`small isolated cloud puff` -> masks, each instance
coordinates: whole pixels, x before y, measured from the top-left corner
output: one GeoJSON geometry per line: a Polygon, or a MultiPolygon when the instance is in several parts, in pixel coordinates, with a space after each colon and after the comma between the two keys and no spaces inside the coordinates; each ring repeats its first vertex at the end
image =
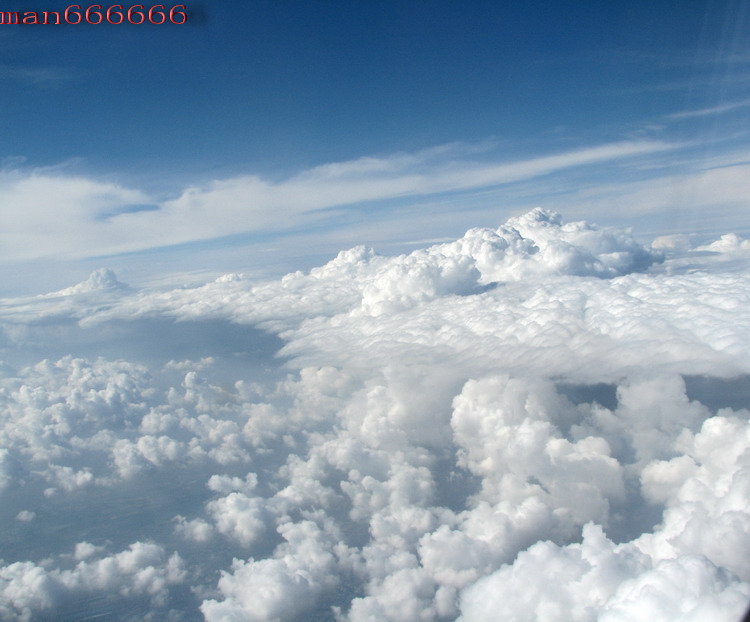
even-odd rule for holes
{"type": "Polygon", "coordinates": [[[750,255],[750,240],[744,239],[734,233],[729,233],[723,235],[717,240],[708,244],[696,247],[695,250],[704,251],[708,251],[730,255],[736,255],[743,256],[750,255]]]}
{"type": "Polygon", "coordinates": [[[78,284],[46,295],[50,297],[61,296],[71,296],[80,294],[99,293],[126,293],[131,290],[129,286],[119,281],[113,270],[105,268],[102,268],[93,272],[86,280],[78,284]]]}
{"type": "Polygon", "coordinates": [[[204,543],[209,541],[213,538],[214,530],[212,526],[204,520],[200,519],[196,519],[188,521],[184,516],[178,515],[173,520],[174,524],[174,530],[175,534],[187,540],[199,543],[204,543]]]}

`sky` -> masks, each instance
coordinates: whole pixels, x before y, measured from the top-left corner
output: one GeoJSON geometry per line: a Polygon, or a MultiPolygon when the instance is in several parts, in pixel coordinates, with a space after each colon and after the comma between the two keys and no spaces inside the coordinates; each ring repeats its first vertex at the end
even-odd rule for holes
{"type": "MultiPolygon", "coordinates": [[[[217,0],[189,6],[186,25],[10,26],[1,31],[3,89],[0,95],[2,242],[1,268],[5,294],[42,293],[81,280],[96,267],[112,267],[136,283],[186,279],[193,273],[241,270],[269,275],[314,266],[346,246],[367,243],[390,253],[408,250],[410,242],[456,237],[472,226],[495,226],[536,206],[606,224],[635,226],[641,236],[690,231],[702,235],[746,230],[747,113],[750,108],[750,29],[745,2],[511,3],[479,2],[231,2],[217,0]]],[[[62,10],[67,4],[53,1],[37,6],[8,2],[8,9],[62,10]]]]}
{"type": "MultiPolygon", "coordinates": [[[[750,194],[750,6],[742,2],[377,2],[217,1],[189,4],[186,25],[0,25],[0,620],[223,622],[534,622],[739,622],[750,604],[750,236],[746,216],[750,194]]],[[[22,10],[64,10],[65,3],[41,2],[22,10]]]]}

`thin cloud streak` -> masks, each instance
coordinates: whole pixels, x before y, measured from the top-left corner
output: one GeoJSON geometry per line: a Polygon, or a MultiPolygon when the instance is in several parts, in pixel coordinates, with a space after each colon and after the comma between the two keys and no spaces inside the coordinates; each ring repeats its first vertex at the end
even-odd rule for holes
{"type": "Polygon", "coordinates": [[[61,67],[26,67],[0,64],[0,77],[5,81],[15,81],[24,85],[46,90],[58,88],[68,84],[74,80],[76,76],[75,72],[69,68],[61,67]]]}
{"type": "Polygon", "coordinates": [[[571,168],[608,162],[679,149],[685,145],[652,140],[634,140],[617,142],[553,155],[497,164],[466,160],[466,149],[459,146],[440,147],[413,154],[400,154],[383,158],[367,158],[315,167],[279,183],[272,183],[258,176],[249,175],[214,181],[205,186],[188,187],[176,198],[158,203],[138,190],[81,178],[52,177],[36,174],[23,178],[17,172],[0,179],[0,205],[12,224],[3,235],[5,260],[60,256],[77,257],[131,252],[210,239],[235,234],[289,231],[331,216],[330,210],[369,202],[477,189],[527,180],[571,168]],[[158,210],[132,211],[129,206],[145,204],[158,205],[158,210]]]}
{"type": "Polygon", "coordinates": [[[750,99],[719,105],[713,107],[670,114],[666,118],[673,119],[682,119],[716,115],[742,108],[749,107],[750,105],[750,99]]]}

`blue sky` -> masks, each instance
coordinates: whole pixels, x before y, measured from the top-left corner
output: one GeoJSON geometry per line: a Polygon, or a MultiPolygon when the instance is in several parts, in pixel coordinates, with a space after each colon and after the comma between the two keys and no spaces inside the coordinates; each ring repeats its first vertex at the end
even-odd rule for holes
{"type": "MultiPolygon", "coordinates": [[[[718,233],[745,228],[750,155],[747,120],[750,109],[750,17],[743,2],[363,2],[323,1],[232,2],[216,0],[190,6],[194,20],[184,26],[5,26],[0,33],[2,89],[0,93],[0,209],[4,212],[0,272],[9,294],[63,286],[105,264],[133,282],[233,270],[262,274],[307,267],[347,246],[366,242],[387,253],[408,249],[410,243],[459,235],[470,226],[496,226],[512,215],[538,205],[604,224],[633,225],[642,236],[673,232],[718,233]]],[[[67,2],[8,3],[8,9],[56,10],[67,2]]]]}

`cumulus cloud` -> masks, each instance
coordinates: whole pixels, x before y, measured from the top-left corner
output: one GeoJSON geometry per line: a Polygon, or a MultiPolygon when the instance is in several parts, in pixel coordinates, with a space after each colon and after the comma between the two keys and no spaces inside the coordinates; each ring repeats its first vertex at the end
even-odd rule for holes
{"type": "Polygon", "coordinates": [[[516,622],[535,620],[590,622],[601,620],[622,622],[646,619],[665,622],[683,620],[713,620],[730,622],[741,618],[750,592],[748,586],[702,557],[690,556],[661,561],[655,564],[631,544],[614,545],[596,525],[590,524],[584,529],[581,543],[560,547],[549,542],[539,542],[520,554],[515,562],[478,581],[461,594],[461,621],[479,622],[500,619],[516,622]]]}
{"type": "MultiPolygon", "coordinates": [[[[249,462],[252,439],[243,436],[242,425],[248,425],[247,414],[235,405],[241,395],[209,384],[194,371],[185,372],[176,386],[161,384],[143,365],[122,361],[94,360],[66,357],[57,361],[46,360],[0,378],[0,402],[3,408],[0,418],[0,485],[6,487],[13,481],[44,480],[51,494],[56,489],[70,492],[90,485],[108,485],[121,478],[129,479],[146,470],[174,464],[201,464],[207,462],[228,464],[249,462]]],[[[247,478],[244,487],[251,486],[247,478]]]]}
{"type": "MultiPolygon", "coordinates": [[[[0,616],[4,619],[32,620],[69,606],[77,599],[116,592],[119,596],[127,598],[148,597],[154,608],[164,606],[170,587],[181,583],[187,578],[182,560],[176,552],[169,556],[163,548],[153,543],[136,542],[127,549],[109,556],[96,557],[97,549],[86,542],[77,544],[74,559],[79,560],[72,568],[64,569],[50,564],[40,565],[29,562],[17,562],[0,567],[0,616]]],[[[64,558],[57,563],[65,563],[64,558]]]]}
{"type": "Polygon", "coordinates": [[[255,286],[240,277],[221,279],[197,289],[136,297],[130,309],[121,308],[128,318],[138,313],[171,312],[183,319],[194,317],[230,317],[236,321],[257,322],[267,321],[275,329],[283,319],[313,319],[319,316],[359,310],[370,315],[401,311],[436,298],[477,293],[490,284],[557,275],[611,277],[642,271],[663,259],[660,253],[647,249],[635,241],[629,232],[597,228],[584,222],[564,223],[559,214],[538,208],[521,217],[513,218],[497,229],[471,229],[459,240],[393,258],[383,257],[362,246],[343,251],[331,262],[306,274],[299,272],[287,275],[279,282],[255,286]]]}
{"type": "MultiPolygon", "coordinates": [[[[27,557],[14,548],[0,571],[1,615],[30,617],[63,611],[74,594],[102,593],[109,602],[142,598],[155,615],[202,616],[207,620],[472,620],[728,620],[738,619],[750,597],[748,482],[750,447],[747,400],[750,278],[741,240],[726,236],[713,248],[685,250],[690,263],[637,242],[631,233],[563,219],[539,208],[494,228],[472,229],[457,240],[388,258],[362,246],[342,252],[325,265],[261,284],[234,274],[194,288],[127,291],[106,271],[54,296],[3,302],[0,321],[21,348],[40,329],[107,335],[107,327],[139,324],[147,318],[206,327],[232,322],[256,340],[209,352],[170,353],[162,366],[123,357],[61,357],[26,366],[0,366],[0,495],[10,506],[13,530],[40,535],[56,509],[123,496],[124,517],[110,512],[119,529],[95,539],[65,527],[69,554],[40,547],[27,557]],[[280,336],[281,352],[258,352],[258,329],[280,336]],[[721,253],[735,253],[731,262],[714,260],[721,253]],[[252,351],[252,366],[239,364],[252,351]]],[[[361,162],[360,167],[379,175],[386,162],[361,162]]],[[[344,169],[324,173],[344,178],[357,172],[344,169]]]]}
{"type": "Polygon", "coordinates": [[[178,515],[174,520],[175,525],[174,530],[176,534],[186,539],[196,542],[206,542],[212,539],[214,532],[213,528],[207,521],[200,519],[196,519],[188,521],[184,516],[178,515]]]}
{"type": "Polygon", "coordinates": [[[685,551],[704,556],[719,566],[728,569],[749,583],[750,577],[745,560],[750,552],[750,518],[747,513],[747,496],[750,479],[750,431],[747,411],[735,414],[727,408],[705,421],[696,435],[685,429],[673,443],[678,455],[668,460],[657,460],[649,463],[643,471],[641,477],[644,494],[649,501],[666,504],[662,529],[653,534],[642,536],[642,548],[655,557],[668,558],[685,551]]]}
{"type": "Polygon", "coordinates": [[[738,255],[747,256],[750,252],[750,240],[744,239],[734,233],[730,233],[721,236],[719,239],[704,245],[696,247],[696,250],[702,250],[732,255],[738,255]]]}
{"type": "Polygon", "coordinates": [[[588,436],[575,442],[564,439],[555,422],[565,423],[576,419],[572,406],[557,394],[552,383],[531,382],[505,377],[496,377],[479,381],[469,381],[459,396],[455,398],[451,423],[458,448],[458,463],[483,479],[482,498],[494,504],[521,506],[528,499],[543,500],[559,519],[568,518],[579,525],[591,519],[606,525],[608,521],[609,500],[621,500],[624,496],[623,467],[613,458],[607,441],[599,436],[588,436]]]}
{"type": "Polygon", "coordinates": [[[231,573],[224,573],[218,584],[224,598],[220,601],[212,600],[204,601],[201,608],[206,620],[244,619],[250,621],[257,621],[290,619],[314,606],[321,593],[332,588],[338,583],[336,566],[340,563],[335,549],[336,545],[314,522],[306,521],[296,524],[284,524],[278,529],[285,542],[279,546],[273,557],[262,560],[234,561],[231,573]]]}
{"type": "Polygon", "coordinates": [[[63,296],[71,296],[81,294],[109,292],[126,292],[130,289],[127,285],[119,281],[113,270],[104,268],[95,271],[84,281],[78,284],[46,295],[50,297],[63,296]]]}

